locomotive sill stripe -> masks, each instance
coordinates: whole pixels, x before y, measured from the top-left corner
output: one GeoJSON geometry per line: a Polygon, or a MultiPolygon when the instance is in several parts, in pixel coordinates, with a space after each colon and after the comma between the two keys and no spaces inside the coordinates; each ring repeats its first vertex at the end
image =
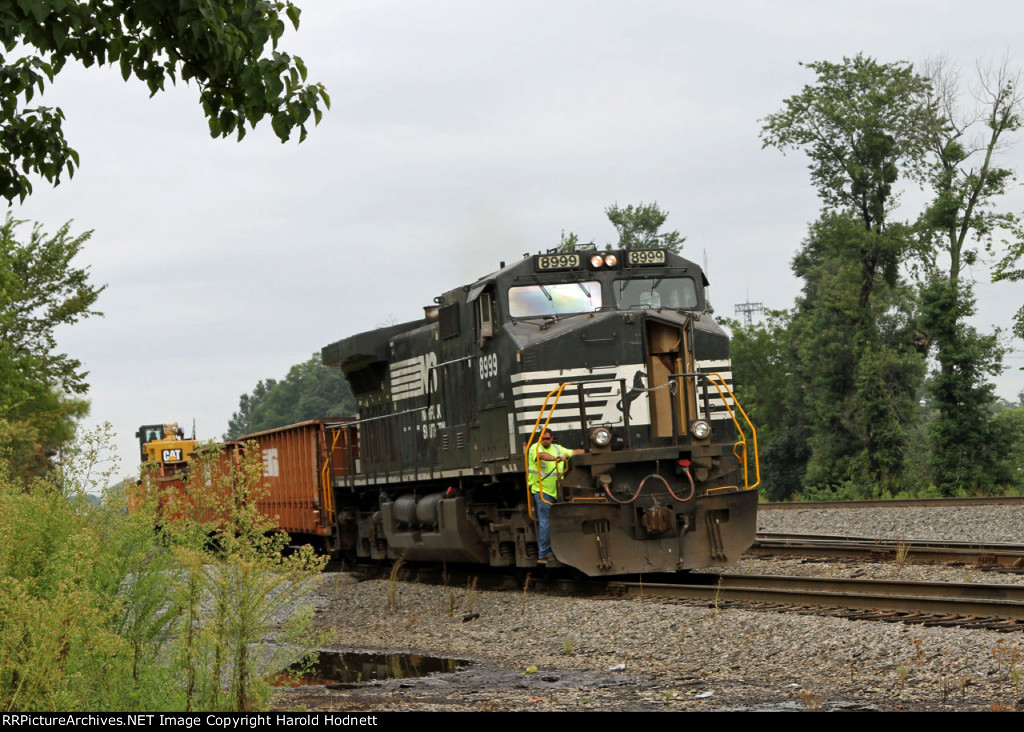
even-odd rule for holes
{"type": "MultiPolygon", "coordinates": [[[[540,395],[533,397],[522,397],[514,399],[514,404],[517,409],[541,408],[547,400],[549,409],[553,406],[553,399],[549,399],[544,395],[540,395]]],[[[568,395],[563,393],[562,398],[554,408],[558,411],[569,409],[579,409],[579,401],[576,395],[568,395]]],[[[602,399],[585,399],[584,402],[587,407],[593,408],[606,406],[609,402],[608,398],[602,399]]]]}
{"type": "MultiPolygon", "coordinates": [[[[596,400],[606,399],[610,396],[618,397],[618,387],[610,385],[602,386],[584,386],[584,397],[594,396],[596,400]]],[[[545,398],[550,392],[545,385],[538,390],[532,385],[513,387],[513,394],[518,397],[534,397],[545,398]]],[[[562,399],[570,397],[578,399],[578,393],[575,387],[568,387],[562,393],[562,399]]],[[[718,398],[718,391],[715,386],[709,384],[706,389],[712,398],[718,398]]],[[[732,388],[731,378],[724,378],[725,384],[732,388]]],[[[631,387],[626,389],[631,392],[631,387]]]]}
{"type": "MultiPolygon", "coordinates": [[[[526,385],[513,386],[512,391],[513,395],[517,397],[529,396],[546,397],[560,386],[557,382],[553,382],[549,384],[539,384],[533,383],[526,385]]],[[[600,385],[584,385],[583,389],[584,397],[593,396],[597,398],[606,398],[610,395],[619,393],[618,385],[604,384],[600,385]]],[[[561,395],[562,399],[572,396],[577,399],[579,393],[578,386],[566,386],[561,395]]]]}
{"type": "MultiPolygon", "coordinates": [[[[580,407],[580,400],[574,395],[570,396],[564,395],[556,406],[554,400],[544,396],[528,397],[520,397],[513,400],[514,408],[518,411],[527,411],[536,413],[542,410],[547,411],[562,412],[573,411],[578,412],[580,407]]],[[[617,394],[613,404],[612,398],[598,399],[585,399],[583,404],[587,410],[614,408],[618,401],[617,394]]]]}
{"type": "MultiPolygon", "coordinates": [[[[613,415],[609,415],[606,410],[595,411],[594,407],[589,407],[585,414],[585,419],[589,422],[594,422],[602,419],[607,420],[611,417],[612,424],[621,424],[622,415],[618,411],[613,415]]],[[[579,425],[579,413],[577,409],[570,414],[566,412],[551,414],[551,423],[571,423],[579,425]]],[[[536,423],[539,411],[519,411],[516,415],[516,423],[520,425],[527,425],[531,427],[536,423]]],[[[645,425],[650,424],[649,415],[645,414],[641,415],[637,414],[630,419],[631,425],[645,425]]]]}
{"type": "MultiPolygon", "coordinates": [[[[541,407],[548,398],[548,392],[536,392],[518,391],[514,389],[515,403],[516,408],[541,407]]],[[[610,387],[606,389],[584,390],[584,400],[587,405],[595,406],[608,404],[610,400],[617,400],[619,396],[617,388],[613,391],[610,387]]],[[[578,394],[574,391],[567,390],[563,392],[558,404],[554,409],[559,410],[571,408],[578,408],[578,394]],[[571,404],[567,400],[571,400],[571,404]]],[[[714,387],[708,387],[707,392],[708,401],[712,404],[726,402],[731,405],[735,403],[734,399],[726,394],[723,398],[714,387]]],[[[703,392],[698,397],[703,400],[703,392]]]]}
{"type": "Polygon", "coordinates": [[[424,365],[424,361],[422,357],[419,358],[400,362],[395,362],[389,365],[389,370],[393,373],[398,373],[405,374],[422,370],[424,365]]]}
{"type": "MultiPolygon", "coordinates": [[[[603,384],[599,388],[613,389],[615,385],[608,383],[611,377],[616,380],[623,378],[627,379],[627,387],[631,386],[633,375],[637,369],[645,370],[644,364],[629,364],[623,367],[629,371],[611,370],[599,372],[572,373],[574,370],[566,370],[566,373],[550,372],[528,372],[511,375],[510,379],[513,385],[513,392],[517,394],[526,389],[547,389],[568,382],[598,382],[603,384]]],[[[698,372],[707,373],[713,372],[719,375],[726,383],[731,385],[733,377],[729,360],[720,362],[696,362],[695,367],[698,372]],[[723,365],[730,368],[722,369],[723,365]]],[[[587,386],[588,391],[596,388],[587,386]]]]}
{"type": "MultiPolygon", "coordinates": [[[[556,433],[568,431],[577,431],[581,429],[579,421],[571,422],[561,422],[553,420],[548,425],[549,429],[556,433]]],[[[533,432],[534,424],[533,421],[519,425],[518,434],[522,436],[530,436],[533,432]]]]}
{"type": "MultiPolygon", "coordinates": [[[[704,391],[706,392],[709,402],[716,402],[720,403],[727,402],[731,404],[736,401],[728,392],[724,392],[720,395],[718,389],[711,388],[704,391]]],[[[699,396],[703,397],[703,393],[699,396]]]]}
{"type": "MultiPolygon", "coordinates": [[[[565,419],[578,418],[580,412],[578,403],[577,405],[562,407],[552,410],[545,410],[545,415],[549,413],[555,418],[565,419]]],[[[519,421],[536,419],[541,412],[539,408],[523,408],[516,404],[516,411],[519,421]]],[[[585,407],[586,414],[590,417],[603,414],[608,411],[608,405],[601,405],[587,404],[585,407]]]]}
{"type": "Polygon", "coordinates": [[[391,376],[392,384],[422,384],[421,375],[420,370],[409,374],[398,374],[392,371],[391,376]]]}
{"type": "MultiPolygon", "coordinates": [[[[551,422],[572,422],[579,423],[579,413],[577,412],[571,415],[552,415],[551,422]]],[[[532,425],[536,421],[537,414],[530,415],[529,413],[522,413],[517,416],[516,422],[521,425],[526,424],[532,425]]],[[[588,412],[584,415],[588,421],[600,418],[601,412],[588,412]]]]}
{"type": "MultiPolygon", "coordinates": [[[[706,384],[705,388],[712,392],[717,393],[715,385],[722,386],[716,379],[709,379],[704,383],[706,384]]],[[[722,377],[724,382],[731,390],[733,387],[732,373],[726,373],[718,372],[722,377]]]]}
{"type": "Polygon", "coordinates": [[[424,355],[419,355],[404,359],[392,362],[390,365],[391,369],[405,368],[422,365],[424,361],[424,355]]]}
{"type": "Polygon", "coordinates": [[[423,392],[423,388],[422,383],[417,380],[415,381],[398,381],[392,380],[391,387],[392,385],[392,391],[402,392],[409,391],[417,391],[421,393],[423,392]]]}
{"type": "MultiPolygon", "coordinates": [[[[564,417],[553,416],[548,425],[554,430],[560,429],[580,429],[580,422],[578,418],[569,419],[564,417]]],[[[520,433],[528,434],[532,431],[536,421],[536,416],[529,418],[516,418],[520,433]]],[[[731,424],[733,420],[725,410],[717,412],[713,411],[706,419],[713,422],[726,422],[731,424]]],[[[631,420],[631,426],[650,426],[650,420],[631,420]]],[[[587,414],[586,418],[589,423],[599,419],[601,415],[587,414]]]]}
{"type": "Polygon", "coordinates": [[[588,367],[526,371],[512,374],[510,378],[515,383],[529,380],[556,379],[567,377],[573,378],[580,377],[600,378],[607,375],[616,373],[621,369],[634,369],[644,364],[637,363],[635,364],[624,364],[618,367],[612,366],[588,368],[588,367]]]}
{"type": "Polygon", "coordinates": [[[607,375],[571,375],[513,380],[513,389],[543,388],[549,390],[564,383],[584,382],[585,384],[606,385],[610,386],[612,381],[620,378],[617,374],[611,373],[607,375]]]}
{"type": "Polygon", "coordinates": [[[710,374],[713,373],[717,374],[727,381],[731,381],[733,375],[731,369],[710,369],[702,367],[698,367],[698,372],[710,374]]]}

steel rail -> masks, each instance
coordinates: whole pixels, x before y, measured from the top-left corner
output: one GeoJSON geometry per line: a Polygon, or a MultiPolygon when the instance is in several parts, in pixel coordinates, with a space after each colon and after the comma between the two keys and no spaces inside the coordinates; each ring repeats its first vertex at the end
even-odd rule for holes
{"type": "Polygon", "coordinates": [[[632,582],[612,582],[608,587],[631,596],[682,598],[707,600],[717,602],[771,603],[789,605],[880,610],[926,614],[930,616],[991,617],[1024,620],[1024,586],[994,584],[929,582],[913,582],[894,580],[851,579],[742,575],[709,575],[710,584],[672,584],[632,582]]]}
{"type": "Polygon", "coordinates": [[[788,553],[801,556],[860,558],[869,557],[891,559],[900,555],[918,562],[967,563],[983,566],[1024,568],[1024,544],[898,539],[829,535],[773,533],[760,533],[748,553],[760,555],[775,555],[788,553]]]}
{"type": "Polygon", "coordinates": [[[983,497],[949,498],[898,499],[823,501],[789,502],[761,502],[758,510],[787,510],[833,508],[855,508],[934,507],[1001,505],[1024,505],[1024,496],[981,496],[983,497]]]}

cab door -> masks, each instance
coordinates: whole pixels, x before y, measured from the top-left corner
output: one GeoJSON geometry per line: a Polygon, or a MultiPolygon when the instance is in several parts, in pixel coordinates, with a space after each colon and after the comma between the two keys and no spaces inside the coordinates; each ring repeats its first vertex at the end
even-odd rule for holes
{"type": "Polygon", "coordinates": [[[645,329],[645,355],[648,377],[652,437],[670,437],[687,434],[687,425],[697,416],[694,377],[690,376],[671,378],[671,374],[692,374],[694,370],[692,347],[692,322],[688,317],[682,325],[648,317],[645,329]]]}

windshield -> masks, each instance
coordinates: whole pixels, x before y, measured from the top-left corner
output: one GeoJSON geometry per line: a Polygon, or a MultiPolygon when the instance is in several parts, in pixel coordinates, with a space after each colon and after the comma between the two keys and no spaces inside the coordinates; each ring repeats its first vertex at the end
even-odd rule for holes
{"type": "Polygon", "coordinates": [[[521,317],[544,316],[595,311],[602,306],[601,285],[596,281],[518,286],[509,288],[509,313],[512,318],[521,317]]]}
{"type": "Polygon", "coordinates": [[[688,277],[673,277],[675,278],[625,279],[615,281],[614,289],[618,308],[623,309],[646,308],[655,309],[667,308],[676,309],[693,309],[698,307],[698,297],[694,280],[688,277]]]}

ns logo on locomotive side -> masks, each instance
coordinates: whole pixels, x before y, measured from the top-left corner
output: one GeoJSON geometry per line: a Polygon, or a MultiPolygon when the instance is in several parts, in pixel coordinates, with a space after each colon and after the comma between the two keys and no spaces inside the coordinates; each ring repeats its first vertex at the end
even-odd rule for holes
{"type": "Polygon", "coordinates": [[[348,470],[332,478],[333,550],[365,557],[532,567],[538,562],[538,532],[526,478],[528,450],[547,426],[561,446],[585,450],[566,467],[550,512],[551,546],[558,561],[592,575],[668,571],[728,564],[752,543],[755,533],[758,473],[755,432],[732,395],[728,337],[706,311],[705,277],[699,265],[664,249],[540,254],[522,259],[472,283],[438,296],[424,319],[355,335],[323,348],[324,364],[342,367],[359,404],[358,419],[326,428],[345,432],[348,470]]]}

